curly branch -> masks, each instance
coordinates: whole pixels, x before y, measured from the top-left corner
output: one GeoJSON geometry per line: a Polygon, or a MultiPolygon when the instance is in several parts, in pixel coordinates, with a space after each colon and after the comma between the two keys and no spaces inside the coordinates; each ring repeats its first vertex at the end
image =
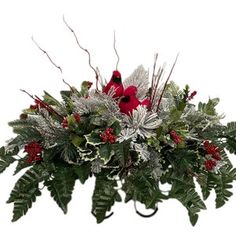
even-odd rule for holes
{"type": "Polygon", "coordinates": [[[51,58],[47,52],[48,51],[46,51],[40,47],[38,43],[34,40],[33,35],[31,38],[34,43],[38,48],[40,50],[47,56],[49,60],[54,66],[55,67],[60,70],[60,71],[62,75],[62,68],[55,63],[51,58]]]}
{"type": "Polygon", "coordinates": [[[92,66],[91,61],[91,56],[88,50],[81,46],[81,44],[80,44],[77,36],[75,32],[69,25],[65,19],[64,14],[63,17],[63,21],[68,29],[71,31],[74,36],[75,39],[77,44],[79,47],[81,49],[87,53],[88,57],[88,61],[90,68],[94,71],[96,79],[96,90],[98,90],[98,81],[99,77],[97,72],[95,68],[92,66]]]}
{"type": "Polygon", "coordinates": [[[120,59],[119,55],[116,48],[116,35],[114,30],[114,40],[113,47],[117,57],[116,70],[118,70],[118,66],[120,59]]]}
{"type": "Polygon", "coordinates": [[[157,108],[157,112],[158,112],[160,105],[160,104],[162,100],[162,98],[166,89],[168,83],[173,71],[177,61],[179,54],[180,53],[178,53],[172,67],[168,76],[165,83],[161,94],[158,102],[157,108]]]}

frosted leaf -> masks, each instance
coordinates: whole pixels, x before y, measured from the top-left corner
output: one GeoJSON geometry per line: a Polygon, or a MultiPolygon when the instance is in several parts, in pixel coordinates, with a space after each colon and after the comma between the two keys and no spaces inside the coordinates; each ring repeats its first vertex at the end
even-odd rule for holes
{"type": "Polygon", "coordinates": [[[48,148],[52,145],[56,143],[60,137],[64,136],[66,131],[63,128],[57,121],[53,120],[51,116],[49,116],[48,111],[45,110],[47,109],[40,109],[40,111],[41,115],[33,116],[28,117],[29,122],[31,120],[37,123],[36,124],[34,127],[44,138],[44,144],[46,148],[48,148]]]}
{"type": "Polygon", "coordinates": [[[80,115],[87,114],[94,112],[100,108],[105,109],[105,112],[101,115],[100,119],[107,120],[115,118],[116,119],[120,119],[121,115],[119,107],[116,101],[110,96],[106,94],[92,91],[89,95],[89,98],[79,97],[76,94],[72,95],[72,99],[74,106],[74,111],[80,114],[80,115]]]}
{"type": "Polygon", "coordinates": [[[164,171],[162,169],[160,154],[154,151],[151,151],[150,153],[150,157],[149,164],[152,169],[152,175],[155,180],[159,180],[160,178],[164,173],[164,171]]]}
{"type": "Polygon", "coordinates": [[[123,128],[117,138],[117,141],[121,143],[127,140],[131,139],[135,139],[137,136],[136,131],[135,133],[135,129],[131,128],[124,128],[124,130],[123,128]]]}
{"type": "Polygon", "coordinates": [[[146,96],[148,92],[149,86],[149,75],[148,70],[147,72],[141,64],[130,76],[123,81],[123,83],[124,89],[125,89],[130,86],[136,86],[137,88],[137,97],[139,100],[143,100],[146,96]]]}
{"type": "Polygon", "coordinates": [[[95,160],[91,162],[91,171],[94,173],[100,173],[104,164],[102,160],[100,159],[95,159],[95,160]]]}
{"type": "Polygon", "coordinates": [[[137,143],[131,142],[131,148],[139,154],[141,160],[142,159],[144,161],[148,161],[150,157],[150,152],[149,152],[146,144],[142,143],[137,143]]]}
{"type": "Polygon", "coordinates": [[[154,135],[155,134],[155,130],[161,123],[162,122],[158,117],[157,113],[153,113],[149,112],[146,108],[142,106],[138,106],[137,109],[132,112],[131,116],[125,116],[124,123],[130,128],[134,129],[136,134],[140,135],[143,138],[148,138],[154,135]]]}

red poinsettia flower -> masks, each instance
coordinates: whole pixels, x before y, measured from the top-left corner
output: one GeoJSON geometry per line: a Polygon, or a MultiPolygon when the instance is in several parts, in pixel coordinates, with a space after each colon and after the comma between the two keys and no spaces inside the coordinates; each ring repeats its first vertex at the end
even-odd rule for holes
{"type": "Polygon", "coordinates": [[[108,94],[108,93],[113,87],[115,94],[113,96],[113,98],[117,98],[122,96],[124,91],[124,86],[123,88],[122,80],[120,72],[116,70],[117,71],[113,71],[112,77],[108,84],[103,88],[103,92],[107,94],[108,94]]]}

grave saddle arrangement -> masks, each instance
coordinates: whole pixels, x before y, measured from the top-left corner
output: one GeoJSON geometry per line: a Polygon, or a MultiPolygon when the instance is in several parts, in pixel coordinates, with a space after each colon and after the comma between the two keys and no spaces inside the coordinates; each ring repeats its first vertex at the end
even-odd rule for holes
{"type": "MultiPolygon", "coordinates": [[[[84,81],[79,90],[67,84],[69,89],[61,92],[62,101],[59,101],[46,92],[42,98],[28,94],[33,98],[34,103],[24,110],[18,119],[9,123],[16,136],[7,142],[6,146],[0,148],[0,173],[13,163],[17,163],[14,174],[24,171],[16,183],[7,202],[14,204],[12,221],[16,221],[25,214],[41,193],[43,187],[46,187],[57,204],[65,214],[70,201],[75,183],[78,179],[83,185],[90,177],[95,177],[95,186],[92,198],[92,207],[91,211],[98,223],[111,216],[111,209],[115,202],[122,202],[121,191],[125,194],[124,202],[133,201],[137,215],[149,217],[157,212],[159,203],[169,199],[176,199],[186,208],[192,225],[196,224],[200,210],[207,209],[204,202],[214,189],[216,208],[222,207],[232,194],[232,183],[236,178],[236,170],[232,165],[228,157],[228,153],[236,154],[236,122],[231,122],[225,125],[220,122],[223,116],[218,114],[215,108],[219,101],[218,97],[195,105],[191,102],[197,92],[191,91],[188,86],[181,90],[170,78],[175,62],[168,76],[164,76],[164,67],[156,68],[157,55],[156,54],[151,80],[146,70],[141,65],[127,78],[123,80],[120,72],[116,69],[112,74],[110,81],[106,82],[91,64],[90,53],[80,45],[77,36],[71,27],[65,21],[66,25],[73,34],[79,47],[88,54],[90,67],[94,70],[96,77],[94,89],[91,81],[84,81]],[[153,210],[151,214],[142,214],[135,203],[144,204],[145,208],[153,210]],[[196,192],[196,185],[200,185],[201,193],[196,192]],[[165,185],[169,186],[168,191],[162,191],[165,185]]],[[[54,66],[61,70],[52,60],[47,53],[34,41],[39,48],[45,53],[54,66]]],[[[116,53],[115,42],[114,47],[116,53]]]]}

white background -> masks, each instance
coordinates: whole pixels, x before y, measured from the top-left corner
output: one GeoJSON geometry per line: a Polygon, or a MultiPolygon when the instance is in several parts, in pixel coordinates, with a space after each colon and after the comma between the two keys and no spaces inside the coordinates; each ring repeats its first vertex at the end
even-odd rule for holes
{"type": "MultiPolygon", "coordinates": [[[[224,122],[236,119],[235,101],[236,97],[235,89],[236,69],[236,7],[233,1],[187,0],[125,1],[99,0],[101,1],[59,0],[0,0],[0,80],[1,84],[0,101],[1,112],[0,117],[0,144],[12,137],[11,129],[7,126],[7,122],[18,117],[21,110],[32,104],[32,100],[18,90],[22,88],[41,96],[44,89],[59,98],[59,91],[67,87],[62,83],[60,73],[35,46],[31,40],[32,34],[39,43],[64,70],[64,78],[72,85],[79,86],[82,80],[94,80],[94,75],[88,66],[86,54],[78,49],[71,34],[62,22],[63,13],[67,20],[77,33],[81,44],[90,50],[92,57],[92,63],[100,68],[101,74],[108,79],[115,68],[116,58],[112,48],[113,40],[113,30],[117,32],[117,47],[121,58],[119,68],[124,78],[130,74],[140,63],[151,70],[154,52],[159,52],[160,58],[159,63],[167,62],[170,68],[177,53],[181,53],[172,78],[182,86],[187,83],[191,86],[192,90],[198,90],[196,101],[218,96],[222,99],[218,108],[220,113],[224,112],[227,116],[224,122]]],[[[72,201],[69,205],[69,212],[65,217],[44,189],[43,194],[29,211],[27,215],[14,224],[10,223],[12,206],[4,204],[18,176],[12,178],[13,167],[0,176],[0,225],[1,235],[37,236],[42,235],[140,235],[148,234],[157,235],[220,235],[225,234],[234,235],[235,229],[236,194],[223,209],[214,210],[214,193],[207,203],[209,209],[201,213],[197,226],[193,228],[188,221],[187,211],[177,202],[171,200],[160,205],[160,209],[156,216],[150,219],[143,219],[136,215],[132,204],[117,204],[114,208],[115,213],[113,217],[100,225],[95,224],[95,220],[90,213],[93,179],[84,186],[77,184],[72,201]]],[[[236,159],[232,155],[232,160],[236,166],[236,159]]]]}

